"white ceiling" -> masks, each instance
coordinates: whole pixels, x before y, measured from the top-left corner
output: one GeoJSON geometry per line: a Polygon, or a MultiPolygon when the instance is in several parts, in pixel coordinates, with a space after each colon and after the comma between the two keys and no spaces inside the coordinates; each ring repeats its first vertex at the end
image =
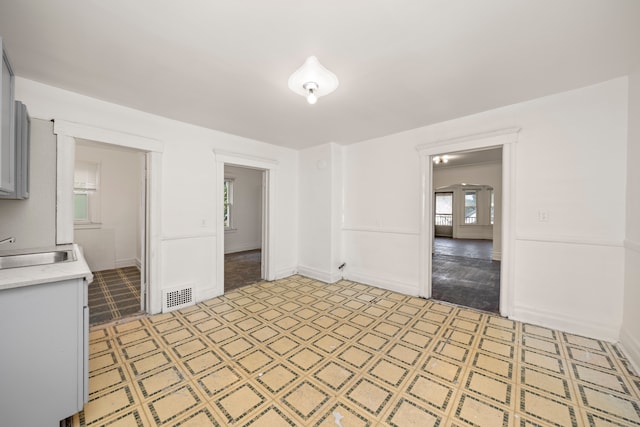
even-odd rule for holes
{"type": "Polygon", "coordinates": [[[346,144],[382,136],[593,83],[628,74],[633,43],[632,27],[640,25],[639,0],[322,0],[194,0],[186,1],[164,0],[4,0],[0,2],[0,32],[17,75],[126,106],[218,130],[297,149],[327,142],[346,144]],[[339,77],[340,88],[311,106],[287,88],[287,78],[312,54],[339,77]]]}

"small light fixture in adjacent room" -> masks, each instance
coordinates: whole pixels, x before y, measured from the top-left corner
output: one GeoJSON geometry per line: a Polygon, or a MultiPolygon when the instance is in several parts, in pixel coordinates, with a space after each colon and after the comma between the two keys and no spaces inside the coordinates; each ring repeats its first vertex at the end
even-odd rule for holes
{"type": "Polygon", "coordinates": [[[291,90],[296,93],[306,97],[309,104],[315,104],[318,98],[331,93],[338,87],[339,83],[336,75],[321,65],[315,56],[310,56],[300,68],[291,75],[288,81],[288,85],[291,90]]]}
{"type": "Polygon", "coordinates": [[[441,156],[437,156],[433,157],[433,160],[434,164],[439,164],[443,163],[444,164],[448,163],[449,159],[449,156],[447,155],[443,155],[441,156]]]}

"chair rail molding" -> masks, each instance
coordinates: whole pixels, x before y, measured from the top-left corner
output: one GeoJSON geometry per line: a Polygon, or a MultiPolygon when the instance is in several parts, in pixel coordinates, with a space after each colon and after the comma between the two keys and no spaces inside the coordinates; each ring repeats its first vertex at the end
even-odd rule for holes
{"type": "Polygon", "coordinates": [[[515,235],[514,229],[516,185],[515,174],[516,146],[521,128],[517,127],[510,127],[451,138],[434,140],[415,146],[420,158],[420,194],[419,267],[419,295],[427,298],[431,297],[432,266],[431,249],[433,245],[434,227],[432,218],[433,206],[433,156],[448,152],[477,150],[502,147],[502,236],[500,298],[500,315],[507,317],[513,313],[514,259],[515,235]]]}

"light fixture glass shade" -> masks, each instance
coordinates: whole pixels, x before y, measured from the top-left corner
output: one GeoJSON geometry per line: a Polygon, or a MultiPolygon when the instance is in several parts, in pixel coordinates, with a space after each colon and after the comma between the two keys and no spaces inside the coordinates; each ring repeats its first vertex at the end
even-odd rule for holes
{"type": "Polygon", "coordinates": [[[309,95],[313,100],[335,91],[339,84],[336,75],[321,65],[315,56],[310,56],[300,68],[291,75],[288,81],[288,86],[294,92],[300,95],[307,97],[309,103],[316,103],[309,101],[309,95]],[[308,89],[313,86],[313,90],[308,89]]]}

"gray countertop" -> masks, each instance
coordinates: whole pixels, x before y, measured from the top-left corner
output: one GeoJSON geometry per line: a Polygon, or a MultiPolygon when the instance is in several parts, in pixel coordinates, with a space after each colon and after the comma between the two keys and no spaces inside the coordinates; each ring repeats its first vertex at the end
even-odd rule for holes
{"type": "MultiPolygon", "coordinates": [[[[75,261],[68,261],[51,264],[12,268],[0,269],[0,291],[3,290],[46,283],[55,282],[77,278],[85,278],[89,284],[93,281],[93,276],[78,245],[73,244],[71,245],[62,245],[51,248],[39,248],[31,250],[34,252],[53,250],[65,250],[73,248],[75,257],[75,261]]],[[[29,251],[20,250],[21,254],[29,251]]],[[[3,252],[3,256],[9,253],[3,252]]]]}

